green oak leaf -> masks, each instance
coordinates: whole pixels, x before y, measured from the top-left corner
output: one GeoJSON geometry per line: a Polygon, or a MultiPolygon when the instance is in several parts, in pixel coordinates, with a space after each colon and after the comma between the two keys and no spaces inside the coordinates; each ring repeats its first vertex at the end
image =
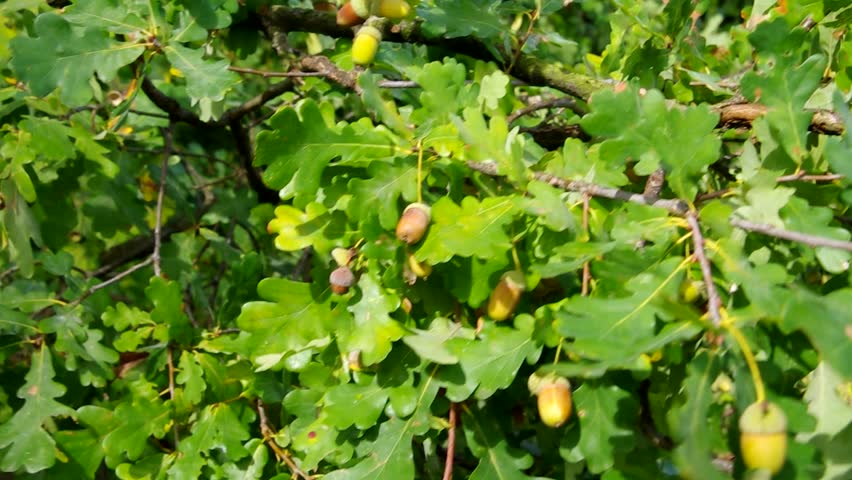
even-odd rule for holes
{"type": "Polygon", "coordinates": [[[231,23],[231,15],[223,6],[227,0],[182,0],[178,2],[184,5],[198,24],[204,29],[211,30],[227,28],[231,23]]]}
{"type": "Polygon", "coordinates": [[[491,74],[484,76],[481,81],[479,94],[477,98],[481,106],[485,106],[489,111],[498,108],[499,100],[505,97],[507,93],[507,88],[510,84],[510,78],[501,71],[498,70],[491,74]]]}
{"type": "Polygon", "coordinates": [[[327,415],[328,421],[338,429],[343,430],[354,424],[358,429],[365,430],[375,425],[381,414],[388,400],[388,391],[378,384],[375,380],[368,385],[346,384],[338,385],[329,389],[324,396],[323,414],[327,415]],[[353,405],[358,405],[357,409],[353,409],[353,405]]]}
{"type": "Polygon", "coordinates": [[[473,0],[465,2],[459,2],[452,0],[439,0],[432,2],[422,2],[417,8],[418,17],[424,19],[423,28],[425,33],[432,37],[454,38],[472,36],[482,40],[499,38],[506,31],[506,27],[496,12],[496,8],[501,2],[493,0],[473,0]]]}
{"type": "Polygon", "coordinates": [[[39,472],[52,466],[56,459],[56,444],[54,438],[45,429],[43,425],[54,417],[73,416],[75,411],[55,400],[66,393],[66,386],[52,380],[55,375],[50,352],[45,345],[32,354],[30,369],[25,378],[26,383],[18,389],[17,396],[25,402],[6,423],[0,425],[0,448],[4,449],[0,455],[0,470],[8,472],[23,470],[29,473],[39,472]]]}
{"type": "Polygon", "coordinates": [[[432,220],[427,236],[416,253],[416,258],[420,261],[426,261],[432,265],[447,262],[454,256],[471,257],[486,259],[502,256],[511,249],[511,242],[504,228],[511,222],[517,209],[515,197],[488,197],[481,201],[469,196],[462,199],[460,207],[447,197],[442,197],[431,208],[432,220]]]}
{"type": "Polygon", "coordinates": [[[398,200],[401,197],[409,202],[415,201],[417,193],[417,167],[416,162],[401,159],[394,162],[376,161],[371,162],[367,170],[369,177],[365,179],[358,178],[350,180],[348,188],[352,195],[348,205],[349,218],[364,219],[378,215],[380,225],[385,229],[394,229],[400,215],[398,200]]]}
{"type": "Polygon", "coordinates": [[[155,29],[153,25],[148,25],[143,19],[148,13],[140,2],[122,2],[114,0],[90,0],[83,2],[76,2],[63,10],[63,17],[70,22],[80,26],[97,28],[120,34],[146,33],[155,29]]]}
{"type": "Polygon", "coordinates": [[[481,331],[477,340],[454,338],[448,341],[448,349],[457,356],[468,383],[472,382],[479,385],[475,394],[478,399],[488,398],[498,390],[507,388],[511,385],[525,359],[537,358],[541,350],[535,343],[529,330],[521,330],[508,326],[502,326],[487,322],[481,331]]]}
{"type": "Polygon", "coordinates": [[[192,404],[200,404],[206,387],[203,377],[203,370],[200,365],[196,362],[194,354],[184,350],[181,354],[178,366],[178,373],[175,377],[175,382],[180,385],[184,386],[183,392],[187,401],[192,404]]]}
{"type": "Polygon", "coordinates": [[[80,34],[73,30],[68,20],[52,12],[38,15],[34,24],[35,37],[20,36],[12,40],[11,45],[14,55],[11,64],[19,78],[27,83],[35,95],[44,96],[60,86],[60,98],[66,105],[82,105],[92,98],[93,92],[89,82],[96,72],[101,81],[110,81],[116,76],[118,69],[131,63],[143,53],[145,46],[132,43],[117,43],[108,32],[96,27],[89,27],[80,34]]]}
{"type": "Polygon", "coordinates": [[[571,350],[584,357],[599,360],[614,356],[619,356],[619,352],[632,351],[637,342],[653,338],[658,317],[666,318],[666,294],[676,298],[677,284],[673,280],[682,265],[682,257],[672,257],[631,279],[627,286],[633,294],[623,297],[574,296],[561,303],[555,313],[557,331],[564,336],[574,338],[571,350]]]}
{"type": "MultiPolygon", "coordinates": [[[[812,56],[796,68],[783,68],[777,67],[768,69],[765,77],[751,71],[742,78],[741,87],[745,96],[766,106],[769,110],[767,114],[756,122],[765,122],[769,127],[768,131],[772,139],[780,144],[786,152],[797,164],[801,164],[808,149],[807,141],[808,131],[812,116],[804,107],[808,99],[819,86],[826,63],[825,57],[818,54],[812,56]]],[[[758,140],[763,141],[762,135],[758,134],[758,140]]],[[[762,129],[756,128],[757,133],[762,129]]]]}
{"type": "Polygon", "coordinates": [[[204,465],[207,461],[204,454],[214,449],[220,449],[232,460],[238,460],[250,454],[242,442],[248,440],[251,436],[245,424],[232,404],[223,402],[206,406],[201,412],[197,421],[193,424],[190,437],[182,438],[178,450],[180,454],[174,464],[169,470],[170,473],[183,475],[183,478],[198,478],[204,465]]]}
{"type": "Polygon", "coordinates": [[[826,469],[822,477],[826,479],[841,478],[852,470],[852,455],[846,447],[852,423],[852,406],[847,399],[841,396],[848,385],[848,379],[844,379],[825,362],[821,362],[808,376],[808,386],[803,398],[808,404],[808,413],[816,419],[817,424],[812,433],[801,433],[796,436],[796,441],[814,444],[823,454],[826,469]]]}
{"type": "Polygon", "coordinates": [[[311,292],[310,284],[297,282],[278,278],[266,278],[259,283],[258,288],[261,297],[271,301],[262,302],[258,301],[245,303],[236,324],[246,333],[245,344],[250,357],[260,371],[277,367],[289,357],[321,348],[329,344],[331,340],[326,325],[333,316],[328,303],[315,299],[311,292]]]}
{"type": "Polygon", "coordinates": [[[596,381],[587,381],[573,393],[573,397],[581,428],[581,434],[578,447],[585,457],[590,471],[598,474],[613,467],[615,455],[631,451],[635,444],[633,427],[637,408],[635,395],[614,385],[609,385],[596,381]]]}
{"type": "Polygon", "coordinates": [[[693,199],[698,189],[697,181],[703,174],[708,166],[718,160],[721,143],[714,130],[719,118],[707,105],[691,106],[684,108],[670,108],[661,92],[653,89],[642,95],[632,86],[619,93],[603,92],[594,95],[591,101],[593,112],[580,123],[593,135],[610,137],[600,145],[600,158],[604,164],[617,171],[624,171],[628,159],[636,161],[635,171],[641,175],[648,175],[662,166],[667,172],[666,180],[671,189],[681,198],[693,199]],[[618,119],[611,124],[604,124],[613,119],[618,119]]]}
{"type": "Polygon", "coordinates": [[[96,430],[101,438],[101,444],[107,456],[107,465],[113,465],[126,459],[135,460],[141,457],[151,436],[161,438],[165,435],[171,422],[171,407],[160,398],[157,386],[142,379],[129,383],[129,392],[115,408],[112,413],[94,406],[84,406],[77,411],[82,422],[96,430]]]}
{"type": "Polygon", "coordinates": [[[847,288],[837,290],[822,297],[800,287],[790,287],[782,298],[778,298],[780,305],[776,304],[773,315],[781,315],[780,327],[786,331],[797,329],[803,331],[808,338],[821,354],[825,362],[846,378],[852,378],[852,363],[847,360],[852,357],[852,342],[848,336],[852,328],[852,320],[849,315],[849,305],[852,305],[852,289],[847,288]]]}
{"type": "Polygon", "coordinates": [[[525,198],[522,202],[523,207],[532,217],[537,219],[538,222],[555,231],[573,230],[575,226],[575,218],[566,204],[565,193],[546,183],[538,181],[532,181],[527,186],[527,191],[533,198],[525,198]]]}
{"type": "Polygon", "coordinates": [[[347,308],[352,314],[352,318],[346,326],[337,331],[338,341],[342,350],[347,352],[360,351],[362,362],[366,365],[372,365],[383,360],[391,351],[392,343],[405,335],[405,331],[401,325],[388,315],[399,308],[400,302],[399,297],[384,291],[379,280],[374,277],[373,271],[362,274],[358,282],[360,298],[356,303],[347,308]]]}
{"type": "Polygon", "coordinates": [[[414,329],[414,334],[403,337],[403,342],[411,348],[419,357],[438,364],[453,364],[458,363],[459,359],[448,347],[447,342],[453,338],[463,338],[469,340],[474,340],[474,333],[471,329],[463,327],[459,324],[451,322],[448,318],[439,317],[432,320],[427,330],[414,329]]]}
{"type": "Polygon", "coordinates": [[[412,120],[418,123],[434,123],[438,125],[444,125],[452,116],[466,107],[478,106],[477,98],[471,86],[465,83],[467,72],[465,65],[452,58],[447,58],[440,62],[431,62],[421,66],[410,66],[404,69],[406,75],[418,83],[422,90],[419,97],[420,107],[412,113],[412,120]]]}
{"type": "Polygon", "coordinates": [[[55,433],[54,438],[58,446],[72,461],[65,463],[54,464],[54,468],[67,465],[68,473],[57,473],[64,476],[60,478],[70,478],[74,474],[88,478],[95,478],[95,474],[103,461],[104,453],[98,437],[92,432],[88,430],[63,430],[55,433]]]}
{"type": "Polygon", "coordinates": [[[0,180],[0,192],[4,197],[5,207],[0,213],[0,223],[8,239],[10,256],[16,263],[24,277],[31,277],[34,272],[34,261],[31,240],[38,245],[42,244],[41,234],[31,209],[12,180],[0,180]]]}
{"type": "Polygon", "coordinates": [[[713,397],[712,383],[718,376],[720,369],[720,362],[718,357],[712,353],[702,351],[691,360],[688,367],[688,373],[684,386],[686,401],[681,405],[670,412],[669,423],[677,446],[674,453],[675,460],[684,478],[693,479],[721,480],[727,478],[712,465],[711,437],[708,432],[714,419],[709,415],[713,397]]]}
{"type": "Polygon", "coordinates": [[[499,173],[504,174],[513,182],[520,184],[526,183],[526,167],[523,160],[525,138],[519,134],[519,126],[509,130],[508,124],[502,116],[492,117],[488,123],[478,108],[471,107],[464,110],[462,120],[454,116],[453,119],[460,136],[466,145],[465,159],[476,161],[495,162],[499,173]]]}
{"type": "Polygon", "coordinates": [[[507,480],[524,480],[532,478],[522,473],[522,470],[529,468],[532,464],[532,457],[528,453],[511,448],[506,440],[505,435],[494,421],[494,415],[486,410],[479,410],[474,405],[469,406],[465,404],[462,408],[462,421],[465,426],[464,431],[465,437],[472,453],[480,459],[478,465],[468,478],[478,480],[502,479],[507,480]]]}
{"type": "Polygon", "coordinates": [[[322,252],[329,251],[334,244],[334,240],[342,236],[344,229],[342,215],[338,212],[329,211],[323,204],[312,202],[306,205],[304,211],[289,205],[279,205],[275,210],[276,218],[270,221],[267,228],[270,233],[277,233],[275,240],[275,247],[283,251],[298,251],[312,245],[317,251],[322,252]]]}
{"type": "Polygon", "coordinates": [[[209,120],[212,116],[212,104],[223,100],[227,92],[241,81],[236,73],[227,70],[230,64],[227,60],[217,60],[204,59],[204,48],[193,49],[185,47],[176,42],[165,47],[164,51],[170,63],[183,74],[186,79],[186,93],[190,96],[193,105],[199,104],[202,112],[201,120],[209,120]]]}
{"type": "Polygon", "coordinates": [[[370,450],[371,454],[353,467],[337,470],[324,476],[324,480],[403,480],[415,478],[414,461],[411,445],[413,434],[409,427],[409,422],[404,421],[397,418],[393,418],[381,424],[377,437],[370,450]]]}
{"type": "Polygon", "coordinates": [[[224,472],[227,478],[241,479],[246,480],[259,480],[263,478],[264,468],[268,462],[269,453],[269,449],[262,439],[254,438],[247,442],[245,446],[251,453],[251,462],[241,467],[231,463],[224,465],[224,472]]]}
{"type": "MultiPolygon", "coordinates": [[[[848,230],[838,227],[828,226],[834,219],[834,214],[830,208],[811,205],[807,200],[797,197],[792,197],[781,211],[786,228],[812,235],[841,240],[849,240],[851,235],[848,230]]],[[[816,248],[817,257],[824,268],[830,273],[839,274],[849,269],[849,261],[852,256],[849,252],[823,247],[816,248]]]]}
{"type": "Polygon", "coordinates": [[[282,199],[295,198],[298,205],[304,205],[309,200],[314,200],[319,189],[323,171],[332,160],[339,157],[337,163],[362,162],[367,159],[391,157],[394,152],[394,146],[389,136],[376,131],[358,131],[350,125],[340,127],[331,125],[324,119],[319,107],[314,101],[304,101],[297,110],[285,107],[269,120],[270,130],[258,133],[255,164],[268,167],[263,174],[263,181],[272,189],[285,189],[282,199]]]}
{"type": "Polygon", "coordinates": [[[156,276],[151,278],[149,286],[145,290],[145,294],[154,305],[154,309],[150,312],[151,320],[157,324],[167,325],[169,329],[169,338],[182,344],[190,343],[193,333],[192,327],[187,316],[182,309],[183,295],[180,285],[176,282],[170,281],[156,276]]]}

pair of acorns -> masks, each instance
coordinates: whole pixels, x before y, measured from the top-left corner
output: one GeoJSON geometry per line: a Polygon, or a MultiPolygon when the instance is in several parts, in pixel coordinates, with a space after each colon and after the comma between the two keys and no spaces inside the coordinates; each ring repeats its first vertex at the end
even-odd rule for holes
{"type": "MultiPolygon", "coordinates": [[[[396,229],[397,238],[409,245],[415,244],[421,240],[425,234],[431,221],[431,210],[428,205],[417,202],[407,206],[398,222],[396,229]]],[[[330,289],[337,294],[345,294],[355,282],[355,277],[349,266],[354,253],[351,249],[335,248],[332,252],[332,256],[338,265],[336,269],[332,271],[329,277],[330,289]]],[[[427,264],[418,262],[413,255],[409,254],[407,267],[416,277],[426,278],[431,272],[431,266],[427,264]]]]}
{"type": "MultiPolygon", "coordinates": [[[[410,5],[404,0],[350,0],[337,11],[337,23],[342,26],[353,26],[362,24],[371,16],[395,19],[401,19],[407,17],[411,11],[410,5]]],[[[371,63],[375,57],[382,38],[382,32],[373,25],[368,24],[358,30],[353,41],[352,52],[353,62],[358,65],[365,65],[371,63]]]]}

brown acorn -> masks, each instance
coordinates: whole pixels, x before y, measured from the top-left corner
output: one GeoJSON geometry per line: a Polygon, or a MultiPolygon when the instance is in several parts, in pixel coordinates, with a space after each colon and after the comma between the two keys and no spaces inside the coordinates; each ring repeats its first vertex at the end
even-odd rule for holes
{"type": "Polygon", "coordinates": [[[523,273],[517,270],[513,270],[503,274],[498,284],[492,292],[489,301],[487,311],[489,317],[496,321],[501,321],[510,317],[514,312],[520,300],[521,295],[526,289],[525,281],[523,273]]]}
{"type": "Polygon", "coordinates": [[[355,279],[354,274],[348,266],[340,266],[331,272],[329,279],[330,286],[332,291],[337,294],[345,294],[354,283],[355,279]]]}
{"type": "Polygon", "coordinates": [[[743,463],[750,469],[764,469],[774,474],[778,473],[783,467],[786,460],[787,444],[787,419],[782,409],[773,403],[766,401],[754,403],[745,409],[739,419],[740,437],[740,447],[743,463]]]}
{"type": "Polygon", "coordinates": [[[412,203],[406,207],[396,227],[396,237],[411,246],[421,240],[425,234],[431,220],[431,210],[429,206],[422,203],[412,203]]]}
{"type": "Polygon", "coordinates": [[[348,27],[358,25],[364,22],[370,15],[372,7],[371,0],[352,0],[345,3],[337,12],[337,24],[339,25],[348,27]]]}

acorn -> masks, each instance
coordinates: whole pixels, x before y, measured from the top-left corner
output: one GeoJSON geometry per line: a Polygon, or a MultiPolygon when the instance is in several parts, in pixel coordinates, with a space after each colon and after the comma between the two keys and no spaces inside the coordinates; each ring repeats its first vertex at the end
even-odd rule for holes
{"type": "Polygon", "coordinates": [[[393,19],[401,19],[407,17],[412,9],[406,0],[378,0],[378,15],[382,17],[393,19]]]}
{"type": "Polygon", "coordinates": [[[365,65],[371,63],[374,59],[378,49],[379,44],[382,39],[382,32],[375,27],[367,25],[360,28],[356,34],[352,46],[352,58],[354,63],[358,65],[365,65]]]}
{"type": "Polygon", "coordinates": [[[372,9],[372,0],[351,0],[343,5],[337,12],[336,20],[338,25],[349,27],[361,24],[369,17],[372,9]]]}
{"type": "Polygon", "coordinates": [[[331,272],[329,279],[330,286],[332,291],[337,294],[345,294],[354,283],[356,281],[353,273],[348,266],[340,266],[331,272]]]}
{"type": "Polygon", "coordinates": [[[338,247],[333,249],[331,253],[333,259],[334,259],[338,266],[348,266],[352,258],[353,254],[352,250],[338,247]]]}
{"type": "Polygon", "coordinates": [[[520,300],[521,295],[526,289],[524,274],[518,270],[515,270],[504,273],[494,290],[493,290],[489,299],[487,310],[489,317],[496,321],[501,321],[510,317],[514,312],[520,300]]]}
{"type": "Polygon", "coordinates": [[[410,245],[414,244],[421,240],[425,234],[431,220],[431,210],[429,206],[422,203],[412,203],[406,207],[396,227],[396,234],[397,238],[410,245]]]}
{"type": "Polygon", "coordinates": [[[428,263],[424,263],[418,262],[413,254],[408,254],[408,266],[412,273],[414,273],[417,277],[422,278],[428,278],[432,271],[432,267],[428,263]]]}
{"type": "Polygon", "coordinates": [[[537,404],[539,416],[544,424],[554,428],[559,427],[567,421],[572,411],[572,400],[569,380],[561,377],[552,376],[542,379],[537,386],[537,404]]]}
{"type": "Polygon", "coordinates": [[[740,447],[743,462],[748,469],[764,469],[774,474],[778,473],[782,468],[786,460],[787,442],[787,419],[782,409],[775,404],[767,401],[754,403],[745,409],[739,419],[740,437],[740,447]]]}

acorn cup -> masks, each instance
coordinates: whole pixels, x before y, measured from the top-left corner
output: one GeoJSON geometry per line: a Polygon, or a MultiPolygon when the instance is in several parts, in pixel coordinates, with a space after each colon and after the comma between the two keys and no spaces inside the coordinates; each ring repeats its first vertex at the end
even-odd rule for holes
{"type": "Polygon", "coordinates": [[[429,206],[422,203],[412,203],[406,207],[396,227],[396,234],[397,238],[410,245],[415,244],[421,240],[427,231],[431,218],[431,210],[429,206]]]}
{"type": "Polygon", "coordinates": [[[739,419],[740,437],[740,446],[743,463],[750,469],[765,469],[774,474],[778,473],[783,467],[786,460],[787,442],[787,419],[782,409],[773,403],[766,401],[754,403],[745,409],[739,419]]]}
{"type": "Polygon", "coordinates": [[[494,290],[493,290],[489,299],[487,310],[488,316],[495,321],[500,321],[505,320],[513,314],[520,300],[522,294],[526,288],[524,273],[515,270],[504,273],[494,290]]]}
{"type": "Polygon", "coordinates": [[[355,280],[354,274],[348,266],[340,266],[331,272],[329,279],[330,289],[336,294],[343,294],[347,293],[350,287],[354,284],[355,280]]]}

